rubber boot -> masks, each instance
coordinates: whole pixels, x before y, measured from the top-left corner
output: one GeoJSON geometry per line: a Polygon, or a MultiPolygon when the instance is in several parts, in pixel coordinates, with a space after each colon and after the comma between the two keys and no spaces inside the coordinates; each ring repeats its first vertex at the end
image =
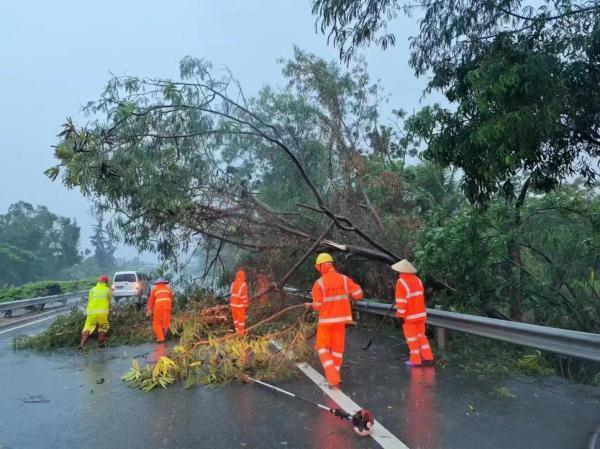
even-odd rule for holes
{"type": "Polygon", "coordinates": [[[98,347],[101,348],[105,347],[106,333],[104,332],[98,332],[98,347]]]}
{"type": "Polygon", "coordinates": [[[91,333],[88,331],[83,331],[82,334],[79,347],[77,348],[80,349],[84,349],[86,344],[90,337],[91,333]]]}

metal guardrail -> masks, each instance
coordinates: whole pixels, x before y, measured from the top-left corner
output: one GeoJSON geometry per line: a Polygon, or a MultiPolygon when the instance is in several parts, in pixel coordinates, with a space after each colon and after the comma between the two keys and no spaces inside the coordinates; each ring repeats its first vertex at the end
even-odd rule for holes
{"type": "Polygon", "coordinates": [[[59,302],[65,305],[70,299],[79,298],[88,292],[86,290],[76,292],[28,299],[4,302],[0,302],[0,313],[4,313],[6,317],[11,317],[14,310],[36,306],[40,306],[40,310],[43,309],[46,304],[59,302]]]}
{"type": "MultiPolygon", "coordinates": [[[[439,310],[427,309],[428,318],[427,323],[431,325],[453,330],[472,334],[569,356],[600,362],[600,334],[595,334],[522,323],[439,310]]],[[[353,303],[353,308],[360,311],[380,315],[385,315],[391,305],[387,304],[361,301],[353,303]]]]}

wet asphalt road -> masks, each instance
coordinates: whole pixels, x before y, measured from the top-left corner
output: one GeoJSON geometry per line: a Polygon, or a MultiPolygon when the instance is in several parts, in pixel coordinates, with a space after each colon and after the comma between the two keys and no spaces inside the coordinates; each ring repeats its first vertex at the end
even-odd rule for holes
{"type": "MultiPolygon", "coordinates": [[[[80,354],[74,351],[46,354],[13,351],[9,345],[13,336],[20,333],[37,333],[52,321],[46,321],[0,335],[0,448],[156,448],[287,448],[380,448],[372,438],[356,438],[349,424],[309,406],[256,386],[233,385],[217,388],[195,387],[187,390],[177,386],[149,393],[128,389],[119,379],[128,370],[132,355],[152,351],[148,358],[158,358],[166,349],[152,345],[95,350],[80,354]],[[95,382],[99,376],[106,380],[100,386],[95,382]],[[30,399],[48,401],[27,403],[30,399]]],[[[375,343],[369,352],[360,350],[369,334],[357,328],[348,333],[342,390],[358,404],[373,411],[379,421],[410,449],[587,449],[593,434],[600,425],[600,389],[588,386],[574,385],[558,379],[505,379],[475,376],[447,368],[408,369],[403,366],[406,350],[400,338],[383,338],[375,343]],[[506,387],[516,398],[496,399],[492,394],[495,387],[506,387]]],[[[312,381],[299,372],[298,377],[277,384],[316,401],[336,407],[312,381]]]]}

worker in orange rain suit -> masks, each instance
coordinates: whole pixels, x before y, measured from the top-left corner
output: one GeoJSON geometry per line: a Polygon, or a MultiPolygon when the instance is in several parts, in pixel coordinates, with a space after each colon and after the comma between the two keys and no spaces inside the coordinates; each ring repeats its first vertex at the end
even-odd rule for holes
{"type": "Polygon", "coordinates": [[[238,270],[235,279],[230,288],[230,304],[235,330],[238,335],[242,335],[245,333],[246,307],[249,306],[248,287],[246,280],[246,276],[244,270],[238,270]]]}
{"type": "Polygon", "coordinates": [[[314,284],[312,290],[312,308],[319,313],[315,346],[324,369],[327,380],[331,386],[338,386],[340,382],[340,370],[343,359],[345,332],[345,325],[352,322],[350,299],[359,301],[363,296],[363,292],[360,286],[348,277],[337,272],[334,267],[332,257],[326,253],[320,253],[316,259],[315,266],[321,276],[314,284]]]}
{"type": "Polygon", "coordinates": [[[88,301],[86,309],[86,319],[82,333],[79,348],[83,349],[93,332],[98,331],[98,347],[104,347],[107,333],[110,327],[108,319],[111,297],[111,292],[108,284],[110,279],[105,275],[101,275],[97,281],[97,285],[90,290],[88,296],[88,301]]]}
{"type": "Polygon", "coordinates": [[[164,342],[170,326],[171,313],[174,295],[172,289],[168,286],[168,281],[163,278],[159,278],[153,283],[153,287],[150,294],[147,307],[147,316],[153,316],[153,328],[157,342],[164,342]]]}
{"type": "Polygon", "coordinates": [[[410,356],[409,361],[405,363],[409,366],[419,366],[424,362],[427,364],[431,364],[433,360],[433,355],[427,338],[425,334],[425,326],[427,317],[426,312],[424,296],[424,289],[421,280],[416,275],[417,270],[408,260],[404,259],[391,266],[393,270],[399,272],[399,276],[395,287],[396,317],[404,319],[403,328],[405,336],[410,352],[410,356]]]}

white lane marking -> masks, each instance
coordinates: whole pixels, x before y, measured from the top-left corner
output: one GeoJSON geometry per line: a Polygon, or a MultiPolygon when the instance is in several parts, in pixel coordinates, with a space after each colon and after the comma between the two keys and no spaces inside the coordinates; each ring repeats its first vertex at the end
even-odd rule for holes
{"type": "Polygon", "coordinates": [[[2,334],[10,332],[35,324],[54,318],[62,314],[60,313],[50,316],[37,320],[33,321],[17,326],[8,329],[2,330],[0,330],[0,334],[2,334]]]}
{"type": "MultiPolygon", "coordinates": [[[[304,363],[299,363],[295,365],[326,394],[333,400],[343,409],[349,412],[351,410],[356,412],[362,408],[346,395],[339,389],[331,389],[324,377],[308,364],[304,363]]],[[[371,436],[379,445],[385,449],[410,449],[405,444],[396,437],[379,422],[375,419],[375,425],[374,430],[371,436]]],[[[281,344],[274,340],[269,340],[280,352],[285,353],[281,344]]]]}
{"type": "MultiPolygon", "coordinates": [[[[309,364],[301,363],[296,365],[305,375],[321,388],[321,390],[339,405],[343,409],[347,411],[357,411],[362,408],[339,389],[331,389],[328,385],[327,381],[313,368],[309,364]]],[[[374,430],[371,436],[383,449],[410,449],[379,422],[375,419],[375,425],[374,430]]]]}

